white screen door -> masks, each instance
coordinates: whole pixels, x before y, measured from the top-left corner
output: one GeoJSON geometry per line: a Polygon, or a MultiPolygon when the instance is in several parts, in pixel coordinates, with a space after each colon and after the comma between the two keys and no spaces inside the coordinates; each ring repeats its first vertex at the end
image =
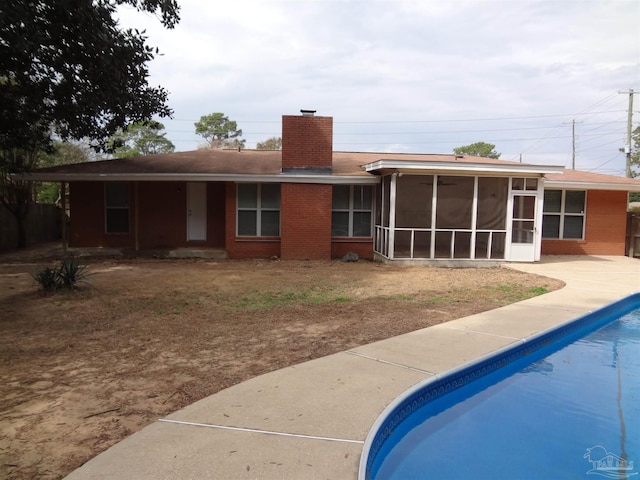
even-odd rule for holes
{"type": "Polygon", "coordinates": [[[535,261],[535,256],[536,236],[537,232],[536,217],[537,207],[536,202],[537,198],[537,194],[512,194],[511,244],[509,259],[513,261],[535,261]]]}
{"type": "Polygon", "coordinates": [[[207,197],[206,193],[207,189],[206,183],[187,183],[187,241],[202,241],[206,240],[207,223],[206,220],[207,213],[206,211],[207,197]]]}

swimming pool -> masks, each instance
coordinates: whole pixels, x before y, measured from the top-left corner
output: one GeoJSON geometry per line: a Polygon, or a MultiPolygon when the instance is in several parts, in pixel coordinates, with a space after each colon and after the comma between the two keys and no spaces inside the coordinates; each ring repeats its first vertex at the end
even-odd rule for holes
{"type": "Polygon", "coordinates": [[[363,480],[431,478],[435,479],[494,478],[526,479],[553,478],[638,478],[640,463],[640,294],[635,294],[599,310],[460,368],[424,382],[404,393],[383,412],[367,437],[360,466],[359,478],[363,480]]]}

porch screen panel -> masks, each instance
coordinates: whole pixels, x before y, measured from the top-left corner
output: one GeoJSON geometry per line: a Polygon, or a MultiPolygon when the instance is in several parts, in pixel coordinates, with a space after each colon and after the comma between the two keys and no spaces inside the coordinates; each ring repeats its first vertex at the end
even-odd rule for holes
{"type": "Polygon", "coordinates": [[[396,191],[396,228],[431,228],[433,184],[433,176],[429,175],[425,176],[419,175],[404,175],[397,178],[396,191]]]}
{"type": "Polygon", "coordinates": [[[451,258],[451,241],[453,232],[449,231],[445,231],[441,232],[436,232],[435,239],[435,258],[451,258]]]}
{"type": "Polygon", "coordinates": [[[471,227],[474,192],[474,177],[448,176],[438,176],[437,185],[437,202],[436,225],[437,229],[470,229],[471,227]]]}
{"type": "Polygon", "coordinates": [[[508,185],[508,178],[493,178],[478,177],[478,186],[477,229],[482,230],[505,230],[507,209],[508,185]]]}
{"type": "Polygon", "coordinates": [[[505,253],[506,233],[493,233],[492,236],[491,252],[490,259],[504,259],[505,253]]]}
{"type": "Polygon", "coordinates": [[[394,251],[394,258],[411,258],[411,240],[412,236],[411,231],[402,230],[398,230],[395,232],[394,251]]]}
{"type": "Polygon", "coordinates": [[[388,228],[390,221],[390,200],[391,176],[384,176],[382,184],[382,201],[381,203],[383,207],[382,212],[382,221],[381,225],[388,228]]]}
{"type": "Polygon", "coordinates": [[[423,259],[430,258],[431,252],[431,231],[417,231],[414,235],[414,249],[413,258],[419,258],[423,259]]]}
{"type": "Polygon", "coordinates": [[[466,259],[470,258],[472,232],[456,232],[454,250],[454,258],[459,259],[465,258],[466,259]]]}
{"type": "Polygon", "coordinates": [[[475,259],[486,259],[490,258],[489,249],[489,245],[491,234],[490,232],[479,232],[476,234],[475,253],[475,259]]]}

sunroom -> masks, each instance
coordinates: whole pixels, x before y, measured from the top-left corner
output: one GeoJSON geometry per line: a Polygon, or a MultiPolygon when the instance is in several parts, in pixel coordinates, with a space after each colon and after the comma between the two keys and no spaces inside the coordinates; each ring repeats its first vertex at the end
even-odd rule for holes
{"type": "Polygon", "coordinates": [[[420,162],[389,159],[365,165],[365,171],[383,176],[377,195],[374,219],[374,255],[380,260],[411,261],[514,261],[531,262],[540,260],[545,173],[561,173],[564,167],[517,164],[506,162],[485,163],[462,161],[450,162],[420,162]]]}

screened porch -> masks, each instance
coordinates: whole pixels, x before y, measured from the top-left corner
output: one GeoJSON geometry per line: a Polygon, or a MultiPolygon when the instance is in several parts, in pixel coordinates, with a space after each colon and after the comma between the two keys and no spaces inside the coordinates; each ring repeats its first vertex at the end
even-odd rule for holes
{"type": "Polygon", "coordinates": [[[537,228],[536,213],[541,204],[537,199],[542,190],[539,178],[467,175],[432,175],[395,173],[383,177],[378,194],[375,222],[374,252],[387,259],[432,260],[437,259],[472,260],[502,260],[509,259],[511,251],[516,252],[518,248],[512,245],[531,246],[531,261],[534,260],[537,228]]]}

